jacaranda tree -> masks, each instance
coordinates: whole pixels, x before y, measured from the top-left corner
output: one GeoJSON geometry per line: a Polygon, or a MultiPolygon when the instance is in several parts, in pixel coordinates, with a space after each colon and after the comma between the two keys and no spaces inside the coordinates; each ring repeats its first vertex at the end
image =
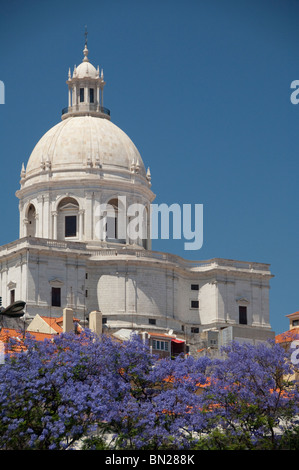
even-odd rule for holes
{"type": "Polygon", "coordinates": [[[225,448],[232,444],[237,448],[252,448],[265,442],[271,448],[277,447],[280,439],[280,426],[288,427],[289,433],[295,425],[298,399],[296,387],[286,380],[292,365],[283,350],[276,344],[254,346],[233,344],[224,350],[222,360],[214,360],[204,357],[197,359],[180,356],[175,359],[159,359],[151,354],[148,346],[136,335],[129,341],[122,343],[108,336],[98,337],[88,330],[80,334],[64,334],[39,343],[29,336],[24,339],[24,349],[6,356],[5,362],[0,367],[0,449],[60,449],[77,448],[149,449],[225,448]]]}
{"type": "Polygon", "coordinates": [[[289,357],[280,345],[273,343],[261,343],[257,345],[233,343],[222,351],[227,357],[223,360],[214,361],[210,384],[204,396],[204,408],[209,411],[210,420],[213,420],[213,431],[199,444],[208,447],[219,448],[228,447],[232,448],[245,449],[261,448],[266,449],[275,449],[286,443],[284,437],[286,433],[298,428],[298,388],[292,379],[294,368],[289,357]]]}

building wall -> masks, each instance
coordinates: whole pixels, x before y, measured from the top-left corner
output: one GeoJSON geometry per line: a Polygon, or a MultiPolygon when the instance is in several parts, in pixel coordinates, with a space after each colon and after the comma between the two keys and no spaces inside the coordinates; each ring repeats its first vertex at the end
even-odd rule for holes
{"type": "Polygon", "coordinates": [[[0,271],[1,293],[4,307],[8,305],[10,289],[15,288],[15,300],[24,300],[27,304],[26,308],[28,313],[61,316],[62,309],[67,306],[73,308],[76,316],[82,320],[93,310],[100,310],[109,327],[114,328],[128,327],[172,330],[182,333],[198,333],[210,329],[216,329],[239,324],[239,305],[247,307],[247,326],[270,329],[269,318],[269,279],[256,273],[232,270],[229,265],[220,273],[215,270],[190,270],[177,263],[171,263],[166,256],[161,260],[157,253],[145,251],[130,255],[123,254],[121,250],[92,250],[83,244],[28,238],[8,245],[0,250],[0,271]],[[51,306],[51,287],[61,288],[61,307],[51,306]],[[191,308],[191,300],[199,301],[198,308],[191,308]],[[198,285],[198,290],[191,290],[191,284],[198,285]]]}
{"type": "MultiPolygon", "coordinates": [[[[128,188],[123,187],[120,189],[117,184],[111,182],[109,189],[101,186],[101,180],[95,182],[91,181],[89,187],[85,181],[83,186],[80,182],[82,176],[82,174],[76,184],[73,180],[68,192],[68,184],[64,183],[62,188],[57,180],[54,184],[50,179],[48,192],[43,189],[39,191],[34,188],[30,191],[18,192],[20,199],[19,206],[20,216],[19,233],[21,238],[28,236],[58,240],[64,240],[64,215],[59,208],[59,204],[66,198],[72,198],[78,202],[78,211],[69,212],[77,215],[77,233],[73,240],[78,241],[98,241],[103,239],[99,222],[103,213],[100,209],[101,205],[108,204],[111,199],[120,197],[120,205],[123,200],[125,214],[130,205],[136,203],[142,204],[148,208],[151,202],[146,191],[142,186],[135,187],[132,195],[132,186],[128,183],[128,188]],[[30,206],[35,207],[35,212],[34,217],[29,215],[30,206]]],[[[147,221],[148,228],[144,230],[150,234],[150,219],[148,216],[147,221]]],[[[126,242],[130,243],[127,227],[125,227],[126,237],[126,242]]],[[[142,246],[142,241],[136,239],[134,242],[142,246]]],[[[126,224],[129,224],[129,217],[126,217],[126,224]]],[[[148,241],[148,248],[152,244],[148,241]]]]}

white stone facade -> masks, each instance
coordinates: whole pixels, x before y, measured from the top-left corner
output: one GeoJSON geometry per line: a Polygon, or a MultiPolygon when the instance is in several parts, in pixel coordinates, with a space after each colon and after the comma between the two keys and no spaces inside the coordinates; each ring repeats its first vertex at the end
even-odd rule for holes
{"type": "MultiPolygon", "coordinates": [[[[269,317],[269,283],[272,276],[267,264],[218,259],[196,262],[188,261],[174,255],[151,251],[150,235],[150,205],[155,197],[151,189],[151,171],[146,171],[139,152],[128,136],[110,121],[110,113],[103,106],[103,75],[89,63],[87,47],[85,47],[83,63],[68,76],[69,106],[63,114],[62,121],[47,132],[36,145],[26,167],[22,167],[20,188],[18,192],[20,217],[20,239],[0,248],[0,293],[4,307],[14,300],[25,300],[27,313],[60,317],[63,308],[71,307],[76,317],[84,321],[92,311],[101,311],[104,329],[135,328],[141,330],[173,331],[193,338],[200,334],[202,339],[207,331],[226,331],[230,338],[237,331],[238,337],[256,341],[272,336],[269,317]],[[127,204],[140,203],[147,209],[144,225],[146,239],[133,239],[128,232],[116,240],[98,231],[100,204],[111,204],[119,211],[123,200],[127,204]]],[[[130,216],[126,215],[125,224],[129,223],[130,216]]]]}

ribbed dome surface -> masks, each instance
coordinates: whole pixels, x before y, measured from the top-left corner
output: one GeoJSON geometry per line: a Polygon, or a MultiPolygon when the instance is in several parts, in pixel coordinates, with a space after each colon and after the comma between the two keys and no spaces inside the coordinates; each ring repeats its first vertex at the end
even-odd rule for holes
{"type": "Polygon", "coordinates": [[[76,66],[76,78],[86,78],[84,77],[96,78],[97,76],[97,72],[95,67],[89,62],[85,61],[86,62],[82,62],[77,68],[76,66]]]}
{"type": "Polygon", "coordinates": [[[100,164],[103,169],[107,168],[123,170],[129,170],[133,161],[140,166],[139,173],[145,177],[145,170],[143,162],[139,153],[136,147],[129,137],[118,127],[109,120],[90,116],[77,116],[67,118],[50,129],[39,141],[33,150],[28,162],[26,170],[26,177],[40,172],[43,163],[51,162],[51,171],[55,173],[55,170],[78,170],[86,168],[86,162],[88,161],[98,165],[100,164]]]}

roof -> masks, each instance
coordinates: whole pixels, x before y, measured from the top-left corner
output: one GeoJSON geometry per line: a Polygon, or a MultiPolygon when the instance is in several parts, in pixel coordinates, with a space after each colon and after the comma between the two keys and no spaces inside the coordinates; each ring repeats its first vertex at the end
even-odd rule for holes
{"type": "MultiPolygon", "coordinates": [[[[131,165],[133,161],[139,165],[139,172],[144,178],[146,174],[145,169],[140,153],[128,135],[117,126],[108,120],[90,116],[74,116],[66,119],[56,124],[43,135],[34,148],[28,161],[26,172],[26,178],[31,177],[23,183],[31,186],[39,177],[38,182],[45,182],[44,171],[41,167],[41,162],[45,162],[45,157],[51,166],[52,177],[60,179],[77,179],[86,174],[87,156],[90,156],[90,161],[96,169],[100,165],[122,175],[124,170],[131,172],[131,165]],[[61,171],[67,170],[66,175],[61,171]]],[[[98,178],[97,174],[94,178],[98,178]]]]}
{"type": "Polygon", "coordinates": [[[291,318],[295,317],[299,317],[299,311],[296,311],[296,312],[286,315],[286,317],[291,318]]]}
{"type": "MultiPolygon", "coordinates": [[[[18,330],[10,328],[2,328],[0,332],[0,339],[1,343],[6,344],[8,343],[10,339],[14,339],[18,341],[16,345],[14,345],[13,350],[5,350],[6,353],[19,352],[20,352],[25,349],[24,342],[23,344],[24,336],[21,330],[18,330]]],[[[26,332],[26,335],[30,334],[34,339],[38,341],[42,341],[46,339],[51,339],[53,335],[44,333],[26,332]]]]}
{"type": "Polygon", "coordinates": [[[149,337],[157,338],[155,337],[159,338],[168,339],[174,342],[179,343],[185,342],[185,340],[178,338],[174,335],[170,335],[165,333],[153,332],[149,332],[147,333],[151,336],[149,337]]]}
{"type": "MultiPolygon", "coordinates": [[[[0,332],[0,341],[5,342],[10,338],[22,339],[24,337],[23,333],[19,330],[14,329],[10,328],[3,328],[0,332]]],[[[33,337],[38,340],[43,340],[46,338],[52,338],[52,334],[36,332],[29,332],[25,331],[26,335],[29,335],[33,337]]]]}
{"type": "MultiPolygon", "coordinates": [[[[27,331],[31,333],[44,333],[53,335],[63,333],[63,316],[58,317],[48,316],[42,316],[37,314],[27,328],[27,331]]],[[[79,319],[73,317],[73,323],[79,323],[79,319]]]]}
{"type": "Polygon", "coordinates": [[[43,320],[54,330],[58,333],[62,333],[63,332],[62,321],[63,323],[63,318],[61,317],[58,318],[45,316],[40,316],[42,320],[43,320]]]}
{"type": "Polygon", "coordinates": [[[275,339],[276,343],[282,343],[291,342],[297,339],[298,341],[299,337],[299,327],[295,327],[287,331],[276,336],[275,339]]]}
{"type": "MultiPolygon", "coordinates": [[[[59,317],[52,317],[44,316],[40,316],[41,320],[42,319],[52,328],[58,333],[62,333],[63,331],[63,316],[59,317]]],[[[73,322],[79,322],[79,319],[75,318],[73,318],[73,322]]]]}

